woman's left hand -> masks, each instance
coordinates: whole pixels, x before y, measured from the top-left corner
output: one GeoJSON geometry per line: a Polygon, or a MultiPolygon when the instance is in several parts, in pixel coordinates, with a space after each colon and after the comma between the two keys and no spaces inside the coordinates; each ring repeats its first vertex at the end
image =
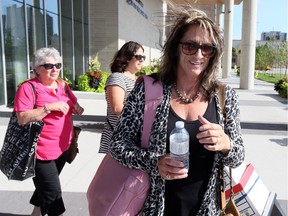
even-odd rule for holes
{"type": "Polygon", "coordinates": [[[166,180],[172,180],[186,178],[188,175],[188,169],[184,168],[184,166],[183,162],[172,159],[169,154],[167,154],[165,155],[160,157],[158,163],[158,170],[161,177],[166,180]]]}
{"type": "Polygon", "coordinates": [[[74,105],[73,113],[76,114],[80,115],[84,112],[84,108],[81,107],[77,101],[74,105]]]}
{"type": "Polygon", "coordinates": [[[199,131],[200,131],[196,136],[200,143],[203,144],[206,149],[210,151],[220,151],[224,154],[228,154],[230,150],[230,140],[227,134],[226,135],[222,128],[219,124],[215,124],[210,122],[203,117],[199,115],[198,119],[202,124],[203,125],[199,127],[199,131]]]}

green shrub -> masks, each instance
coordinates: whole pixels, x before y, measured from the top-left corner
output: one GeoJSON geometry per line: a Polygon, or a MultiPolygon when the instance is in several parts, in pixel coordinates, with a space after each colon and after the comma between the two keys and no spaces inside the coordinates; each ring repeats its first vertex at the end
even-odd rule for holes
{"type": "Polygon", "coordinates": [[[146,66],[143,66],[140,71],[136,73],[136,76],[145,75],[150,75],[150,74],[158,72],[159,66],[159,59],[153,59],[152,61],[151,59],[151,64],[146,66]]]}
{"type": "Polygon", "coordinates": [[[82,75],[78,76],[77,83],[78,83],[77,90],[81,91],[92,92],[102,93],[106,91],[104,89],[106,84],[106,83],[108,76],[109,78],[110,73],[101,71],[100,68],[101,65],[98,59],[98,57],[96,54],[95,58],[89,61],[89,71],[82,75]]]}
{"type": "Polygon", "coordinates": [[[104,90],[107,79],[110,74],[106,72],[100,71],[102,70],[96,70],[98,71],[90,72],[92,71],[87,72],[84,74],[79,76],[78,79],[78,88],[76,88],[80,91],[93,92],[102,93],[106,91],[104,90]]]}
{"type": "Polygon", "coordinates": [[[237,76],[240,76],[240,68],[237,68],[236,72],[237,76]]]}
{"type": "Polygon", "coordinates": [[[158,67],[157,66],[153,66],[147,65],[149,66],[143,66],[140,71],[136,73],[136,76],[145,75],[149,75],[153,73],[156,73],[158,71],[158,67]]]}
{"type": "Polygon", "coordinates": [[[145,75],[149,75],[154,72],[152,70],[151,67],[152,66],[143,66],[140,71],[139,70],[136,74],[136,76],[145,75]]]}
{"type": "Polygon", "coordinates": [[[280,97],[287,98],[288,84],[287,79],[286,77],[281,79],[276,83],[274,85],[274,90],[277,91],[280,97]]]}
{"type": "Polygon", "coordinates": [[[100,83],[99,84],[98,88],[96,92],[100,93],[104,93],[105,92],[105,88],[106,82],[111,73],[106,72],[102,72],[102,79],[100,83]]]}
{"type": "Polygon", "coordinates": [[[67,83],[70,88],[73,89],[73,86],[72,81],[65,76],[64,76],[63,80],[67,83]]]}

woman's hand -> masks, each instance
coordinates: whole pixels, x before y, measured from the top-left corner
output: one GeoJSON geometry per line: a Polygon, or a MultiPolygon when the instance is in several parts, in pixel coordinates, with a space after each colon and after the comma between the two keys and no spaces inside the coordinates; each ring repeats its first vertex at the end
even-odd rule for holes
{"type": "Polygon", "coordinates": [[[184,164],[180,161],[175,160],[171,158],[169,154],[167,154],[161,157],[160,158],[158,162],[158,169],[160,176],[166,180],[170,180],[186,178],[188,175],[188,170],[184,168],[184,164]]]}
{"type": "Polygon", "coordinates": [[[84,113],[84,108],[80,106],[78,102],[77,101],[74,105],[73,113],[78,115],[82,115],[83,111],[84,113]]]}
{"type": "Polygon", "coordinates": [[[203,117],[199,115],[198,119],[202,124],[203,125],[199,127],[199,131],[200,131],[196,136],[200,143],[203,144],[206,149],[210,151],[220,151],[224,154],[228,154],[230,150],[230,140],[228,136],[224,132],[222,128],[219,124],[215,124],[210,122],[203,117]]]}
{"type": "Polygon", "coordinates": [[[62,101],[58,102],[50,103],[46,105],[47,109],[47,110],[52,111],[59,111],[63,113],[65,116],[68,113],[69,109],[70,108],[68,104],[62,101]]]}

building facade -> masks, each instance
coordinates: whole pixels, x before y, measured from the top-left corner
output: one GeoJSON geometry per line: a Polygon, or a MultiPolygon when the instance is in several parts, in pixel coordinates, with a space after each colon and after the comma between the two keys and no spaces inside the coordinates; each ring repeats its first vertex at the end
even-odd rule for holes
{"type": "Polygon", "coordinates": [[[269,32],[262,32],[261,35],[261,40],[264,41],[274,40],[277,41],[287,41],[287,33],[285,33],[278,31],[271,31],[269,32]]]}
{"type": "Polygon", "coordinates": [[[87,1],[81,0],[77,1],[63,0],[51,0],[47,1],[43,0],[24,0],[20,1],[10,0],[1,0],[0,33],[0,50],[1,54],[0,63],[0,105],[8,105],[12,103],[18,85],[24,80],[30,78],[33,73],[31,66],[34,51],[42,47],[54,47],[59,50],[63,58],[63,62],[64,66],[61,73],[71,79],[77,75],[82,73],[87,68],[86,63],[89,57],[89,45],[88,41],[89,35],[88,16],[86,16],[88,9],[88,5],[87,1]]]}
{"type": "Polygon", "coordinates": [[[101,70],[109,72],[109,66],[115,52],[126,42],[131,40],[139,42],[143,45],[147,59],[145,63],[149,64],[151,60],[159,58],[161,47],[164,39],[163,20],[164,22],[163,11],[165,9],[161,0],[120,0],[16,0],[2,0],[0,3],[1,7],[0,26],[0,106],[8,106],[12,104],[19,83],[31,77],[33,73],[31,66],[34,51],[42,47],[54,47],[60,51],[63,59],[63,67],[60,75],[65,77],[74,82],[78,76],[85,73],[88,69],[89,64],[89,60],[97,56],[101,65],[101,70]]]}

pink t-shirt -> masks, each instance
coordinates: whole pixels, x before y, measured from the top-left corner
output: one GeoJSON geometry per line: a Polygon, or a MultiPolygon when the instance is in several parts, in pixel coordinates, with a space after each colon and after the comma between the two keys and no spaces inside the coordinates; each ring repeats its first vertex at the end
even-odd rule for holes
{"type": "MultiPolygon", "coordinates": [[[[53,111],[45,116],[42,120],[45,124],[39,138],[36,151],[36,158],[43,160],[53,160],[58,158],[63,152],[67,150],[70,144],[73,133],[72,112],[74,105],[78,100],[72,92],[70,88],[67,88],[67,94],[61,84],[58,81],[57,93],[55,94],[52,89],[50,89],[43,85],[37,78],[34,78],[28,81],[35,85],[35,87],[37,94],[37,98],[36,103],[37,107],[44,107],[45,104],[62,101],[66,102],[70,107],[69,112],[65,115],[59,111],[53,111]]],[[[35,95],[33,91],[32,86],[28,82],[24,82],[18,89],[15,97],[14,104],[14,111],[25,111],[33,109],[35,101],[35,95]]]]}

